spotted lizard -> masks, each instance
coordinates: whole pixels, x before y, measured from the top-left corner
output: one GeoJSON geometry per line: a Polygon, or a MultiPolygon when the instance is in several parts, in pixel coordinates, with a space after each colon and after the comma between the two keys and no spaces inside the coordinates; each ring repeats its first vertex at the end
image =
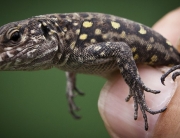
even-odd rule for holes
{"type": "MultiPolygon", "coordinates": [[[[129,94],[126,99],[128,102],[132,96],[133,97],[134,103],[134,119],[136,120],[138,116],[138,107],[141,109],[145,123],[145,130],[148,130],[148,124],[146,112],[153,114],[161,113],[167,109],[165,107],[156,111],[151,110],[147,105],[145,99],[144,91],[156,94],[161,91],[151,89],[146,86],[141,79],[136,64],[146,64],[152,66],[157,66],[164,65],[171,66],[180,64],[179,54],[173,47],[170,42],[161,35],[150,28],[142,24],[123,18],[111,15],[99,13],[84,13],[49,14],[37,16],[20,21],[9,23],[0,27],[0,70],[7,71],[7,70],[14,71],[18,70],[29,71],[45,69],[49,69],[53,67],[66,71],[67,83],[67,88],[66,93],[70,111],[75,118],[80,118],[76,113],[78,109],[74,101],[75,94],[84,95],[76,86],[76,73],[81,73],[98,75],[107,78],[114,72],[119,70],[125,81],[129,87],[129,94]]],[[[162,82],[169,73],[168,71],[162,78],[162,82]]],[[[173,76],[177,77],[177,73],[173,76]]]]}

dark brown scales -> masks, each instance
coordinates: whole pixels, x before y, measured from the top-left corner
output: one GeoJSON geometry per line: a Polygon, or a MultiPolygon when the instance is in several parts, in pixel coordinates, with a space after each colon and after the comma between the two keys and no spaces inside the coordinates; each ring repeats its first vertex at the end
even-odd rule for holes
{"type": "MultiPolygon", "coordinates": [[[[135,22],[116,16],[98,13],[69,13],[65,14],[52,14],[37,16],[21,21],[10,23],[0,27],[0,70],[34,70],[47,69],[55,67],[66,71],[67,83],[67,87],[66,94],[69,106],[70,112],[76,119],[80,117],[76,115],[76,111],[79,109],[74,102],[74,97],[76,93],[79,95],[84,95],[76,86],[76,73],[82,73],[98,75],[105,77],[110,75],[115,71],[119,70],[130,89],[129,95],[127,96],[126,101],[133,97],[134,103],[134,119],[137,119],[138,106],[139,107],[143,115],[145,123],[145,130],[148,130],[148,121],[146,113],[147,112],[154,114],[160,113],[166,110],[166,107],[156,111],[152,111],[147,105],[145,99],[144,91],[156,94],[161,91],[156,90],[152,90],[143,83],[139,75],[136,63],[141,63],[151,65],[175,65],[180,64],[179,54],[165,38],[150,28],[139,23],[135,22]]],[[[173,68],[162,77],[162,84],[168,74],[180,67],[179,65],[173,68]]],[[[180,73],[178,71],[172,75],[174,80],[180,73]]]]}

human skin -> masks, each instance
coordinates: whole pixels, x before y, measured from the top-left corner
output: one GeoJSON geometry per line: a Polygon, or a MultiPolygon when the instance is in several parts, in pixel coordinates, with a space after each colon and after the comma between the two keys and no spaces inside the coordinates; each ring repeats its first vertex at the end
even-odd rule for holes
{"type": "MultiPolygon", "coordinates": [[[[116,138],[122,137],[123,138],[127,137],[140,138],[148,137],[159,138],[167,138],[171,137],[176,138],[180,137],[180,82],[177,76],[176,82],[173,82],[170,74],[166,79],[165,86],[161,84],[160,79],[164,71],[170,68],[155,68],[148,66],[142,65],[138,65],[138,69],[141,77],[146,86],[152,89],[161,91],[161,94],[154,94],[145,92],[145,98],[149,107],[153,110],[157,110],[167,105],[167,110],[161,114],[153,115],[146,112],[148,117],[149,128],[147,132],[144,129],[144,120],[141,111],[138,111],[138,118],[135,122],[134,117],[134,104],[132,98],[129,102],[125,102],[125,99],[129,93],[129,89],[119,72],[112,75],[102,89],[100,95],[98,103],[99,111],[107,129],[111,137],[116,138]]],[[[176,48],[176,49],[180,50],[180,41],[178,46],[177,44],[180,37],[180,7],[167,14],[155,24],[152,28],[161,34],[171,42],[176,48]]]]}

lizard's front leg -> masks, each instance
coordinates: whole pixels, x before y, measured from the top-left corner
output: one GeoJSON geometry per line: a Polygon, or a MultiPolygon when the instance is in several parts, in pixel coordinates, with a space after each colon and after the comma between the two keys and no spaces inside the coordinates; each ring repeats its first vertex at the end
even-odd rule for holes
{"type": "Polygon", "coordinates": [[[160,113],[166,110],[166,107],[162,109],[155,111],[151,110],[147,105],[145,99],[144,91],[150,92],[156,94],[160,92],[161,91],[152,90],[144,85],[139,75],[137,67],[135,62],[130,48],[126,43],[122,42],[102,42],[104,43],[100,43],[89,46],[84,50],[84,55],[82,56],[87,58],[83,61],[87,64],[102,64],[103,59],[108,61],[107,59],[112,59],[116,62],[119,69],[125,81],[129,87],[130,91],[130,92],[126,100],[127,101],[132,97],[133,97],[134,103],[134,110],[135,108],[134,116],[135,121],[139,115],[137,115],[138,111],[138,106],[140,107],[145,123],[145,130],[148,130],[148,124],[146,112],[148,112],[152,114],[155,114],[160,113]]]}
{"type": "Polygon", "coordinates": [[[78,111],[79,109],[76,105],[74,101],[74,99],[75,95],[76,97],[75,92],[79,95],[84,95],[84,93],[79,90],[78,89],[76,86],[76,74],[71,72],[66,72],[67,83],[66,88],[66,94],[69,106],[70,113],[71,113],[74,118],[78,119],[81,117],[77,115],[76,115],[75,111],[78,111]]]}

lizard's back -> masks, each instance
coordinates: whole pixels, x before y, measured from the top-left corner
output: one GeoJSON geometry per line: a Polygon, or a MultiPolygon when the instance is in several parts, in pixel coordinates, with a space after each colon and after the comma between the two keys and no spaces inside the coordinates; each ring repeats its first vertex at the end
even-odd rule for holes
{"type": "MultiPolygon", "coordinates": [[[[173,48],[170,42],[161,35],[150,28],[146,26],[136,22],[123,18],[111,15],[96,13],[69,13],[71,14],[55,15],[61,18],[59,19],[67,20],[71,19],[72,24],[71,28],[76,33],[73,39],[67,42],[75,41],[75,45],[72,53],[75,51],[78,51],[79,53],[88,47],[94,44],[98,44],[104,42],[125,42],[131,49],[135,62],[138,63],[152,65],[166,65],[171,66],[180,63],[179,53],[173,48]]],[[[110,73],[107,71],[113,70],[117,67],[115,63],[113,63],[111,59],[107,60],[101,63],[103,64],[102,66],[100,62],[98,62],[98,65],[94,64],[84,64],[80,68],[80,64],[77,66],[73,66],[73,70],[77,68],[77,72],[88,73],[96,73],[94,74],[102,73],[100,74],[106,73],[110,73]],[[92,68],[96,68],[96,70],[92,70],[92,68]]],[[[66,70],[69,69],[71,70],[72,60],[78,56],[76,54],[74,58],[71,53],[69,60],[70,59],[68,64],[61,68],[66,70]]],[[[72,44],[68,43],[67,47],[72,44]]]]}
{"type": "Polygon", "coordinates": [[[85,47],[91,45],[92,43],[109,42],[124,42],[128,44],[131,48],[135,59],[138,62],[144,62],[144,61],[150,64],[166,64],[168,61],[170,65],[171,64],[174,63],[179,65],[180,61],[179,53],[174,49],[169,41],[161,35],[150,28],[142,24],[123,18],[111,15],[103,14],[89,13],[80,13],[79,15],[84,18],[83,19],[80,34],[87,34],[87,38],[82,40],[79,38],[77,42],[77,47],[85,47]],[[91,23],[93,25],[86,27],[86,22],[87,24],[91,23]],[[154,55],[154,60],[152,60],[152,55],[153,57],[154,55]],[[158,57],[156,61],[155,57],[158,57]]]}

